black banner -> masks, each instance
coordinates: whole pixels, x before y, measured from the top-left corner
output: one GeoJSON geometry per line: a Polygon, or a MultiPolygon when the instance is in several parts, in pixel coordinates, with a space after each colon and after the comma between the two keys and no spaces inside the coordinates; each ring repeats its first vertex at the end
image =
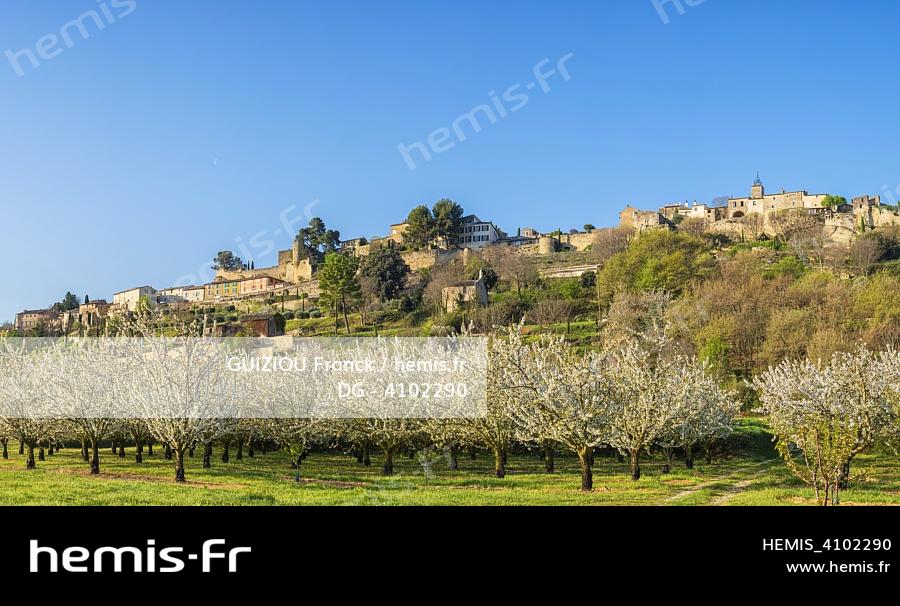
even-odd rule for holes
{"type": "Polygon", "coordinates": [[[346,574],[355,581],[346,590],[361,589],[357,582],[392,579],[415,584],[452,575],[460,580],[524,574],[532,581],[565,584],[572,566],[580,565],[614,580],[714,579],[718,582],[835,580],[843,585],[896,583],[900,568],[896,511],[892,508],[489,508],[10,508],[3,511],[9,523],[6,546],[0,553],[0,566],[6,579],[35,582],[51,581],[54,588],[123,582],[129,587],[157,587],[186,579],[220,588],[264,579],[311,580],[324,575],[346,574]]]}

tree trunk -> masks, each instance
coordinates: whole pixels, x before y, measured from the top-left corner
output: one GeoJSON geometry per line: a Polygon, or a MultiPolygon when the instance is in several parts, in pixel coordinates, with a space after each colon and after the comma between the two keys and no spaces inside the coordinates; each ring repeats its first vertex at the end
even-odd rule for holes
{"type": "Polygon", "coordinates": [[[176,483],[182,483],[186,482],[185,476],[184,461],[184,446],[175,449],[176,471],[176,483]]]}
{"type": "Polygon", "coordinates": [[[126,457],[125,446],[125,441],[124,439],[120,442],[118,456],[120,458],[124,458],[126,457]]]}
{"type": "Polygon", "coordinates": [[[167,460],[172,460],[173,456],[172,448],[170,444],[166,442],[164,449],[164,459],[167,460]]]}
{"type": "Polygon", "coordinates": [[[137,437],[135,440],[135,462],[140,465],[143,461],[143,441],[137,437]]]}
{"type": "Polygon", "coordinates": [[[226,441],[223,445],[223,453],[221,457],[221,461],[226,464],[230,462],[230,442],[226,441]]]}
{"type": "Polygon", "coordinates": [[[83,462],[89,462],[90,458],[88,444],[86,440],[81,440],[81,454],[83,462]]]}
{"type": "Polygon", "coordinates": [[[547,473],[551,474],[555,473],[555,455],[554,450],[552,446],[547,445],[544,449],[543,454],[545,465],[545,469],[547,473]]]}
{"type": "Polygon", "coordinates": [[[477,450],[475,446],[470,446],[468,450],[469,458],[473,461],[477,459],[477,450]]]}
{"type": "Polygon", "coordinates": [[[241,461],[243,460],[244,442],[243,440],[238,440],[237,443],[236,460],[241,461]]]}
{"type": "Polygon", "coordinates": [[[113,439],[111,442],[111,454],[116,455],[117,453],[117,445],[115,440],[113,439]]]}
{"type": "Polygon", "coordinates": [[[8,445],[8,440],[4,440],[3,439],[2,444],[3,449],[2,456],[4,460],[8,460],[9,458],[8,445]]]}
{"type": "Polygon", "coordinates": [[[296,481],[299,482],[301,478],[300,469],[304,458],[302,454],[298,455],[297,454],[296,461],[294,467],[298,472],[296,475],[296,481]]]}
{"type": "Polygon", "coordinates": [[[153,441],[152,439],[148,441],[147,448],[147,452],[148,456],[152,457],[153,455],[153,441]]]}
{"type": "Polygon", "coordinates": [[[382,475],[387,476],[392,476],[394,471],[394,467],[393,458],[394,453],[393,449],[384,449],[384,459],[382,475]]]}
{"type": "Polygon", "coordinates": [[[90,475],[99,475],[100,471],[99,452],[99,440],[91,440],[91,450],[92,454],[90,464],[90,475]]]}
{"type": "Polygon", "coordinates": [[[52,441],[48,443],[48,455],[52,457],[55,453],[54,444],[52,441]]]}
{"type": "Polygon", "coordinates": [[[25,454],[24,453],[25,446],[24,442],[20,441],[19,446],[19,450],[18,454],[21,455],[25,454]]]}
{"type": "Polygon", "coordinates": [[[450,444],[449,451],[449,469],[452,471],[459,471],[458,452],[459,448],[457,444],[450,444]]]}
{"type": "Polygon", "coordinates": [[[202,467],[205,468],[211,468],[212,445],[208,443],[204,445],[204,451],[202,467]]]}
{"type": "Polygon", "coordinates": [[[496,449],[494,453],[495,457],[495,476],[498,478],[505,478],[506,472],[505,465],[506,467],[506,456],[504,451],[497,450],[496,449]]]}
{"type": "Polygon", "coordinates": [[[247,454],[248,458],[254,458],[255,454],[253,442],[251,439],[249,442],[248,440],[248,445],[247,454]]]}
{"type": "Polygon", "coordinates": [[[590,454],[591,450],[587,450],[579,453],[579,461],[581,469],[581,491],[589,492],[593,490],[593,477],[592,466],[590,458],[590,454]]]}
{"type": "Polygon", "coordinates": [[[31,443],[28,446],[28,453],[26,465],[26,469],[32,470],[36,468],[35,460],[34,455],[34,447],[31,443]]]}
{"type": "Polygon", "coordinates": [[[370,449],[368,445],[365,445],[363,452],[363,463],[364,467],[371,467],[371,462],[370,449]]]}
{"type": "Polygon", "coordinates": [[[693,450],[693,446],[685,446],[685,464],[687,469],[694,469],[693,450]]]}
{"type": "Polygon", "coordinates": [[[42,462],[46,460],[45,457],[45,451],[43,446],[42,445],[39,447],[39,451],[38,460],[42,462]]]}
{"type": "Polygon", "coordinates": [[[849,480],[850,476],[851,462],[847,461],[842,467],[840,479],[837,487],[841,490],[845,490],[849,488],[849,480]]]}
{"type": "Polygon", "coordinates": [[[635,449],[630,451],[630,463],[631,477],[633,481],[638,481],[641,477],[641,470],[639,464],[639,451],[635,449]]]}
{"type": "Polygon", "coordinates": [[[342,296],[342,309],[345,325],[347,335],[351,334],[350,333],[350,328],[346,302],[342,296]]]}

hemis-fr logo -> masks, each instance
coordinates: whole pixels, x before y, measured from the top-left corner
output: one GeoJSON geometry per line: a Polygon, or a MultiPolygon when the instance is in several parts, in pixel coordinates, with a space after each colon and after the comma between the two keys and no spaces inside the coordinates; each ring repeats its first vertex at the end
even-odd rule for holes
{"type": "Polygon", "coordinates": [[[178,546],[157,546],[155,539],[150,539],[143,548],[128,546],[121,547],[105,546],[93,548],[74,546],[61,549],[40,545],[37,540],[30,540],[29,555],[29,572],[34,573],[50,572],[91,573],[115,572],[152,573],[178,573],[187,569],[189,563],[196,562],[201,566],[203,573],[220,572],[237,573],[239,556],[251,553],[251,547],[237,547],[226,549],[226,539],[212,539],[204,541],[198,553],[178,546]]]}

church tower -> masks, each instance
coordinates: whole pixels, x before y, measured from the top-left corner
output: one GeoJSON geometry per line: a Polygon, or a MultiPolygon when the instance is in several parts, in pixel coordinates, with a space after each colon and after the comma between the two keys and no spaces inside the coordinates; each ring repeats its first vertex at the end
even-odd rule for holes
{"type": "Polygon", "coordinates": [[[765,194],[765,189],[763,184],[759,176],[758,172],[755,180],[751,189],[751,199],[760,199],[764,198],[765,194]]]}

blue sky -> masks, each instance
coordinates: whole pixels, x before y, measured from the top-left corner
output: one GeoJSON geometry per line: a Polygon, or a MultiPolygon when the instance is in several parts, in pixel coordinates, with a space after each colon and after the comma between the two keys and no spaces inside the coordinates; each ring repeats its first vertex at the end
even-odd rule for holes
{"type": "MultiPolygon", "coordinates": [[[[627,203],[652,208],[667,202],[746,194],[757,169],[769,187],[855,195],[893,192],[900,186],[897,28],[900,6],[893,1],[709,0],[680,14],[670,1],[665,25],[651,0],[520,2],[413,1],[358,2],[134,0],[6,0],[0,8],[0,205],[4,226],[0,252],[5,264],[0,320],[11,319],[18,310],[50,305],[68,290],[98,298],[136,285],[166,286],[202,275],[216,251],[266,241],[285,249],[290,243],[279,215],[301,220],[306,206],[347,237],[380,235],[416,205],[448,197],[510,232],[525,224],[547,230],[614,223],[616,212],[627,203]],[[511,87],[536,82],[531,69],[545,58],[555,62],[571,53],[568,82],[558,72],[546,81],[551,90],[528,89],[528,104],[410,170],[396,146],[426,141],[431,133],[511,87]],[[60,36],[65,24],[91,10],[112,15],[101,31],[87,20],[88,38],[69,28],[70,49],[60,36]],[[5,55],[28,48],[39,60],[36,68],[20,53],[21,77],[5,55]],[[37,57],[42,39],[49,58],[37,57]]],[[[256,255],[257,267],[275,260],[271,255],[256,255]]]]}

